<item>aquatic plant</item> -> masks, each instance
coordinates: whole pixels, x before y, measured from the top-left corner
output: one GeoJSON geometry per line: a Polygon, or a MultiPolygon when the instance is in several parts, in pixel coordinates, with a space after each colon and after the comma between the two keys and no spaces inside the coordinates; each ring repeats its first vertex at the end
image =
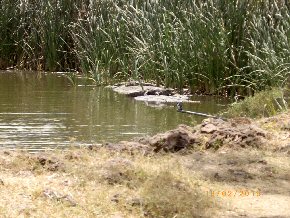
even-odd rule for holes
{"type": "Polygon", "coordinates": [[[75,20],[74,11],[76,11],[75,5],[68,0],[35,1],[29,0],[21,0],[11,1],[5,0],[1,2],[0,13],[0,25],[1,29],[0,34],[1,43],[0,48],[0,56],[1,68],[13,67],[20,69],[43,70],[47,71],[66,70],[66,72],[70,68],[76,69],[76,60],[72,52],[71,47],[72,43],[69,31],[69,24],[75,20]]]}
{"type": "Polygon", "coordinates": [[[99,83],[107,83],[113,80],[124,80],[130,78],[141,80],[153,80],[158,84],[181,89],[185,86],[189,86],[192,92],[213,93],[231,95],[238,93],[248,95],[271,86],[282,86],[289,76],[290,58],[290,6],[288,1],[282,0],[257,1],[225,0],[210,1],[196,0],[148,0],[144,1],[136,0],[127,1],[121,0],[102,0],[90,1],[80,0],[72,2],[68,0],[50,0],[46,1],[18,0],[12,2],[5,0],[1,3],[0,13],[0,37],[1,41],[0,50],[0,67],[5,68],[13,66],[22,69],[81,71],[89,76],[99,83]]]}
{"type": "Polygon", "coordinates": [[[280,112],[286,111],[288,108],[287,102],[284,98],[284,90],[280,88],[273,88],[273,89],[262,91],[257,93],[253,96],[248,97],[244,100],[240,102],[236,102],[231,105],[226,111],[224,114],[230,117],[239,117],[244,116],[253,118],[262,117],[266,117],[273,116],[280,112]]]}

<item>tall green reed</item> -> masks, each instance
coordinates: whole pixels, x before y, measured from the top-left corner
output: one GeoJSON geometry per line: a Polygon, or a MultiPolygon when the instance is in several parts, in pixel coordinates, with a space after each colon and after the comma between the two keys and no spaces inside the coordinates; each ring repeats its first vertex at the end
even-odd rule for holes
{"type": "Polygon", "coordinates": [[[0,15],[1,24],[0,25],[1,29],[0,33],[1,41],[0,60],[3,60],[3,68],[11,66],[22,69],[45,70],[51,71],[60,70],[67,70],[71,68],[76,68],[75,60],[72,48],[73,43],[68,28],[69,24],[78,18],[75,15],[78,10],[70,0],[52,0],[48,1],[28,0],[19,0],[11,1],[5,0],[1,2],[0,15]]]}
{"type": "Polygon", "coordinates": [[[97,1],[93,7],[98,9],[91,12],[90,17],[95,19],[77,23],[78,29],[74,29],[72,33],[76,39],[82,42],[82,46],[77,48],[77,52],[85,55],[81,58],[87,62],[85,71],[98,75],[98,81],[116,76],[131,77],[137,77],[149,80],[154,80],[167,86],[181,88],[188,85],[193,91],[201,91],[211,93],[249,93],[271,86],[281,85],[283,81],[289,74],[289,9],[286,2],[276,1],[241,1],[237,0],[203,1],[192,0],[182,1],[155,1],[151,0],[143,1],[131,0],[133,1],[97,1]],[[269,19],[275,20],[275,26],[269,24],[269,19]],[[273,11],[273,3],[276,7],[277,13],[273,11]],[[270,44],[275,47],[269,48],[270,44]],[[268,23],[264,21],[268,19],[268,23]]]}
{"type": "Polygon", "coordinates": [[[131,78],[139,80],[152,80],[159,84],[180,89],[186,86],[193,92],[215,93],[233,95],[237,92],[241,94],[250,94],[258,90],[263,90],[270,86],[283,86],[289,77],[290,7],[287,0],[256,1],[252,0],[181,0],[95,0],[91,1],[83,0],[74,1],[66,0],[16,0],[11,5],[9,0],[3,0],[0,17],[1,25],[0,37],[2,41],[0,48],[0,66],[15,66],[19,68],[24,68],[46,70],[70,70],[81,71],[99,83],[107,83],[113,80],[122,80],[131,78]]]}

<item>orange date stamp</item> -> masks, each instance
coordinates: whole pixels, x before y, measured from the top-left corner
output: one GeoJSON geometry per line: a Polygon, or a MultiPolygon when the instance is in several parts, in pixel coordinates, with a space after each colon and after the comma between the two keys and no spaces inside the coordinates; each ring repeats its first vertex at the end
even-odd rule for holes
{"type": "Polygon", "coordinates": [[[211,190],[207,191],[207,195],[211,197],[259,197],[261,196],[261,192],[262,191],[258,190],[241,189],[237,190],[211,190]]]}

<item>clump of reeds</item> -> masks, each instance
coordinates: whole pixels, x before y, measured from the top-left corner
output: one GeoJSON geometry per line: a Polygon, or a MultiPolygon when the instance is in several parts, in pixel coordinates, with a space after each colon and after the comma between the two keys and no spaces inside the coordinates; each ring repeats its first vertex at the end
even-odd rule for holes
{"type": "Polygon", "coordinates": [[[71,36],[69,30],[69,25],[77,20],[77,3],[73,4],[68,0],[30,1],[32,0],[21,0],[11,1],[5,0],[1,2],[0,13],[0,37],[1,41],[0,50],[0,62],[1,68],[14,67],[20,69],[43,70],[49,71],[62,70],[68,70],[71,68],[76,68],[76,60],[74,57],[71,36]]]}
{"type": "Polygon", "coordinates": [[[287,102],[284,98],[284,91],[278,88],[272,88],[274,89],[262,91],[257,93],[253,96],[248,97],[244,100],[240,102],[234,103],[228,108],[226,113],[225,114],[230,117],[243,117],[243,116],[247,117],[256,118],[273,116],[280,112],[286,111],[288,108],[287,102]]]}
{"type": "Polygon", "coordinates": [[[232,95],[236,93],[249,94],[270,86],[283,86],[289,74],[290,58],[290,41],[289,36],[290,22],[289,3],[284,0],[257,1],[223,0],[213,1],[191,0],[180,1],[176,0],[150,0],[142,1],[106,0],[86,1],[52,0],[44,1],[18,0],[11,3],[6,0],[2,3],[0,19],[1,24],[0,66],[4,67],[15,66],[22,68],[49,70],[79,70],[85,73],[99,83],[107,82],[116,79],[132,79],[154,80],[158,84],[181,89],[185,86],[190,87],[192,92],[196,91],[232,95]]]}
{"type": "Polygon", "coordinates": [[[286,2],[273,0],[269,2],[243,1],[164,1],[135,1],[130,2],[116,1],[98,1],[91,7],[96,10],[90,10],[89,17],[84,20],[79,20],[72,34],[78,40],[77,49],[84,70],[90,72],[99,80],[103,80],[117,76],[147,79],[154,79],[157,84],[162,83],[166,86],[181,88],[186,85],[191,87],[192,91],[201,90],[208,93],[218,92],[223,93],[229,90],[231,95],[236,92],[248,94],[264,89],[269,86],[280,85],[289,74],[289,7],[286,2]]]}

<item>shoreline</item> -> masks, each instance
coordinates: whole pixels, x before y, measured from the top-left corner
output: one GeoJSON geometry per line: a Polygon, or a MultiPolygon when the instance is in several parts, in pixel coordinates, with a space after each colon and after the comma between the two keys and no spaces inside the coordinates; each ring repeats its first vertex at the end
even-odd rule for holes
{"type": "Polygon", "coordinates": [[[237,119],[227,122],[207,119],[201,124],[194,127],[180,126],[176,129],[147,138],[114,144],[110,143],[86,148],[76,148],[66,151],[57,150],[31,154],[24,151],[0,151],[0,168],[1,172],[0,181],[0,216],[5,217],[41,217],[45,216],[64,217],[72,216],[89,217],[162,217],[166,215],[181,217],[235,217],[288,216],[290,197],[290,146],[289,142],[290,128],[290,112],[273,117],[256,120],[244,119],[237,119]],[[260,139],[258,147],[255,140],[249,140],[250,135],[241,141],[235,140],[229,140],[229,128],[236,135],[238,130],[242,136],[249,127],[253,128],[250,132],[260,139]],[[222,138],[223,133],[227,133],[228,137],[222,138]]]}

